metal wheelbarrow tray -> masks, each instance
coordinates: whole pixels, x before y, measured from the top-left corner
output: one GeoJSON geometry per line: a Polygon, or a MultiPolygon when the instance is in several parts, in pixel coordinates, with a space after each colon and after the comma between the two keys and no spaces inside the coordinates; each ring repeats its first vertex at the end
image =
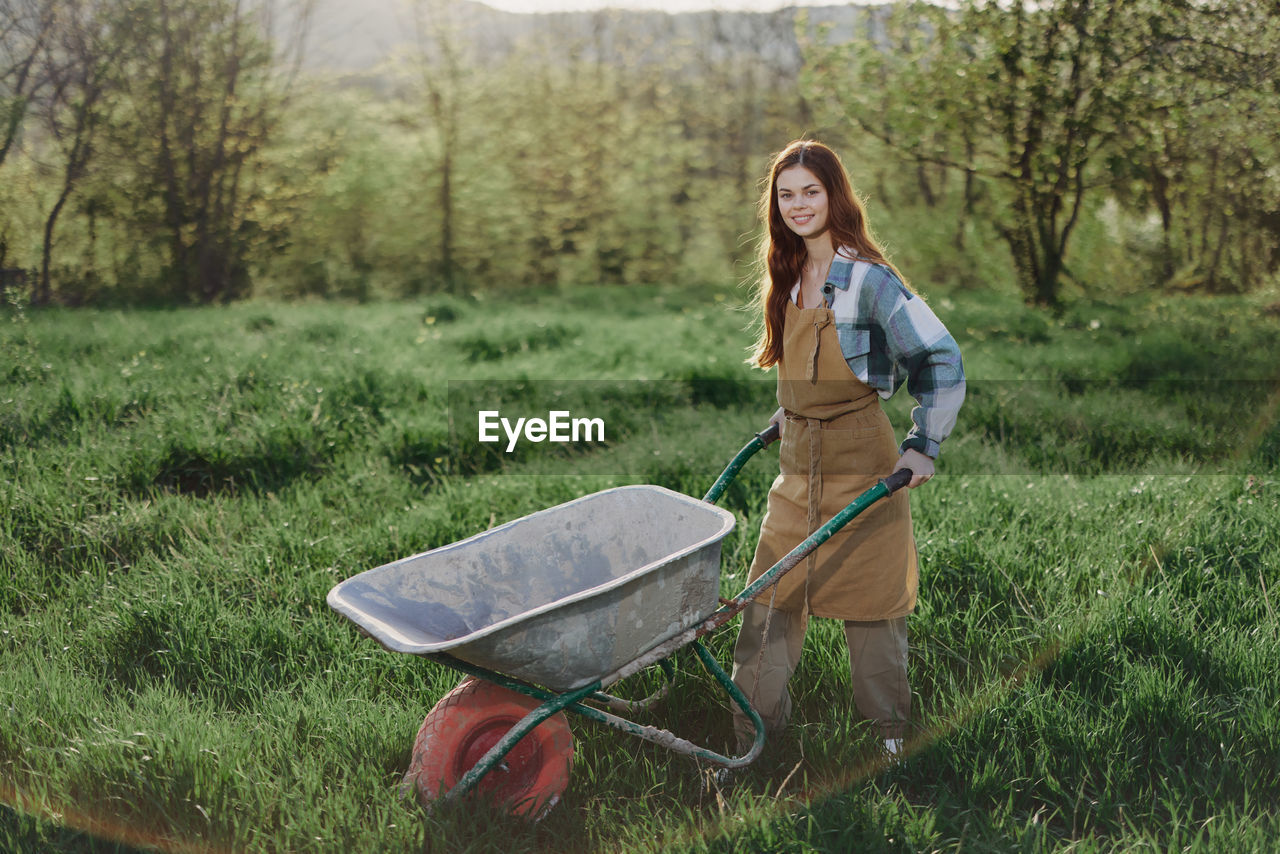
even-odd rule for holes
{"type": "Polygon", "coordinates": [[[390,651],[423,655],[447,652],[460,660],[564,692],[590,684],[708,617],[719,604],[720,542],[733,528],[736,520],[728,511],[656,485],[610,488],[515,520],[469,538],[361,573],[333,587],[326,601],[390,651]]]}

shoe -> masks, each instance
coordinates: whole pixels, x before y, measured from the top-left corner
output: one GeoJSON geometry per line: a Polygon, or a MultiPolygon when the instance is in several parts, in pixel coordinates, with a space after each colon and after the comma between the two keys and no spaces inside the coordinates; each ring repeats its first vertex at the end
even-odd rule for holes
{"type": "Polygon", "coordinates": [[[738,770],[725,767],[720,767],[713,769],[704,769],[701,774],[699,785],[699,797],[721,797],[722,793],[733,787],[739,775],[738,770]]]}

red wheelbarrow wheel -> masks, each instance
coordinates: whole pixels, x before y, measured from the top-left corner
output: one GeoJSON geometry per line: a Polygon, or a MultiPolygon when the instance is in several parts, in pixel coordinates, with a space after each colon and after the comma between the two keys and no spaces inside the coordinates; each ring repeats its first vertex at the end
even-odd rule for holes
{"type": "MultiPolygon", "coordinates": [[[[426,716],[415,741],[411,766],[405,776],[405,784],[415,784],[424,806],[450,790],[516,723],[541,704],[537,700],[484,680],[468,678],[440,700],[426,716]]],[[[515,814],[537,819],[557,803],[567,786],[572,755],[572,738],[565,713],[557,713],[524,736],[494,769],[481,778],[471,793],[505,805],[515,814]]]]}

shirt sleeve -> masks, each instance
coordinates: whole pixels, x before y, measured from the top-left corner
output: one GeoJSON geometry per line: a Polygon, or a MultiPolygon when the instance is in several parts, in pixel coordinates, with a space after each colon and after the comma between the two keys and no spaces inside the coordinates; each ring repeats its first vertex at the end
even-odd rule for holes
{"type": "Polygon", "coordinates": [[[875,299],[875,320],[883,328],[889,358],[905,377],[908,393],[919,403],[911,412],[913,425],[900,450],[914,449],[932,458],[938,457],[941,444],[952,431],[965,396],[965,379],[960,352],[956,341],[924,301],[912,292],[888,269],[881,267],[884,277],[875,299]]]}

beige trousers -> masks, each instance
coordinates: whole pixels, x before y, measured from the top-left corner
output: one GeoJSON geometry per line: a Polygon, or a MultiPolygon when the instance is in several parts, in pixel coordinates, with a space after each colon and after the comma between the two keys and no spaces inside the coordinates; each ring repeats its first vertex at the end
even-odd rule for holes
{"type": "MultiPolygon", "coordinates": [[[[790,716],[793,705],[786,685],[800,660],[806,628],[799,612],[774,610],[769,622],[769,638],[763,638],[768,606],[754,601],[744,610],[742,624],[735,647],[732,679],[760,714],[770,733],[782,729],[790,716]]],[[[844,621],[844,627],[849,655],[855,705],[862,718],[879,722],[883,738],[903,738],[910,713],[911,695],[907,677],[907,633],[905,617],[877,621],[844,621]]],[[[734,705],[734,728],[739,747],[749,746],[754,738],[754,729],[749,719],[734,705]]]]}

